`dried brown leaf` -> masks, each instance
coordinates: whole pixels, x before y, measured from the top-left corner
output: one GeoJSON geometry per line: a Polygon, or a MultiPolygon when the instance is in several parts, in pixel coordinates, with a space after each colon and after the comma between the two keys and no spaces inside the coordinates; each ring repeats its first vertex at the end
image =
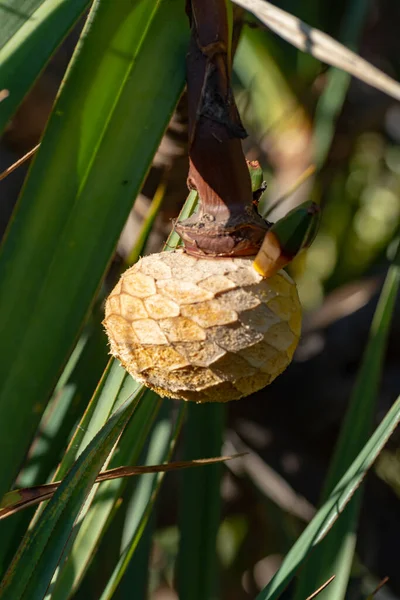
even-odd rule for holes
{"type": "Polygon", "coordinates": [[[334,575],[331,577],[321,586],[313,593],[305,600],[314,600],[330,583],[335,579],[335,575],[334,575]]]}
{"type": "MultiPolygon", "coordinates": [[[[4,179],[20,166],[35,154],[39,148],[40,144],[38,144],[35,146],[23,156],[10,166],[1,173],[0,174],[0,181],[4,179]]],[[[1,100],[1,96],[0,97],[0,102],[1,100]]],[[[1,95],[1,91],[0,94],[1,95]]]]}
{"type": "MultiPolygon", "coordinates": [[[[124,477],[130,477],[150,473],[157,473],[173,471],[192,467],[196,467],[228,461],[243,456],[244,453],[234,455],[184,461],[178,461],[160,465],[119,467],[101,472],[96,479],[95,483],[100,483],[106,481],[124,477]]],[[[59,481],[53,483],[14,490],[6,494],[3,498],[0,504],[0,520],[4,519],[26,508],[40,503],[51,498],[56,491],[61,482],[59,481]]]]}
{"type": "Polygon", "coordinates": [[[284,39],[301,50],[330,65],[342,69],[362,81],[400,101],[400,84],[380,70],[323,32],[310,26],[291,14],[274,6],[266,0],[233,0],[236,4],[250,11],[271,30],[284,39]]]}

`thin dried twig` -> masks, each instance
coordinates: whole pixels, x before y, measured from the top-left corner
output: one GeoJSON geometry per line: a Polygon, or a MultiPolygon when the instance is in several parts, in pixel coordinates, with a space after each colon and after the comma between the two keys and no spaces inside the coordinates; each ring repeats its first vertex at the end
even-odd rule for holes
{"type": "Polygon", "coordinates": [[[0,174],[0,182],[4,179],[20,166],[35,154],[39,148],[40,144],[38,144],[34,147],[28,152],[0,174]]]}
{"type": "Polygon", "coordinates": [[[266,0],[232,0],[238,5],[250,11],[271,30],[284,39],[301,50],[330,65],[342,69],[364,82],[400,101],[400,84],[380,70],[323,32],[310,26],[294,16],[272,5],[266,0]]]}
{"type": "Polygon", "coordinates": [[[318,596],[335,578],[335,575],[333,575],[319,588],[306,599],[307,600],[312,600],[318,596]]]}
{"type": "Polygon", "coordinates": [[[373,600],[373,598],[382,587],[389,581],[389,577],[387,576],[380,581],[378,585],[372,593],[372,594],[369,595],[367,600],[373,600]]]}
{"type": "MultiPolygon", "coordinates": [[[[101,472],[96,478],[95,483],[99,483],[119,478],[136,476],[148,473],[160,473],[224,462],[243,456],[243,453],[234,455],[184,461],[177,461],[159,465],[143,466],[129,466],[119,467],[101,472]]],[[[60,480],[52,483],[15,490],[6,494],[1,501],[0,514],[0,520],[8,517],[30,506],[38,504],[51,498],[57,490],[61,482],[60,480]]]]}
{"type": "Polygon", "coordinates": [[[305,498],[295,492],[283,477],[282,477],[265,462],[258,453],[254,452],[250,447],[246,445],[240,436],[235,431],[229,431],[228,438],[224,446],[224,452],[229,454],[240,452],[243,458],[227,466],[229,470],[239,477],[245,474],[261,492],[284,511],[308,523],[314,517],[316,510],[305,498]]]}

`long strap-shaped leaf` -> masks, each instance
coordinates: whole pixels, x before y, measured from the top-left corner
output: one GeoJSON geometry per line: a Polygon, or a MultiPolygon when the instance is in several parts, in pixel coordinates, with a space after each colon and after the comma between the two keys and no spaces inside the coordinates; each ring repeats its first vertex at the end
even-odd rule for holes
{"type": "MultiPolygon", "coordinates": [[[[91,506],[86,499],[84,513],[90,518],[83,523],[83,535],[75,523],[71,524],[68,520],[60,524],[61,531],[68,537],[68,548],[71,544],[71,531],[74,537],[79,533],[72,548],[68,553],[68,559],[62,566],[53,591],[57,597],[67,597],[70,591],[78,585],[92,557],[98,542],[105,530],[110,515],[121,490],[121,485],[115,485],[108,489],[108,501],[105,507],[91,506]],[[79,569],[73,568],[72,578],[68,560],[77,557],[79,569]],[[84,538],[81,544],[80,537],[84,538]]],[[[134,389],[138,394],[143,387],[138,388],[137,383],[123,371],[116,360],[112,360],[108,366],[92,400],[78,426],[56,475],[61,478],[68,472],[74,461],[93,439],[95,432],[102,427],[112,408],[120,405],[121,399],[134,389]]],[[[154,409],[154,398],[148,398],[155,395],[148,391],[123,436],[124,445],[118,445],[118,459],[128,461],[140,452],[144,442],[143,437],[148,429],[147,425],[148,417],[152,418],[159,408],[154,409]],[[133,440],[129,438],[127,434],[133,434],[133,440]],[[146,407],[143,405],[147,397],[146,407]]],[[[122,575],[133,553],[142,532],[142,525],[147,519],[161,482],[162,473],[175,468],[164,464],[161,468],[149,469],[157,474],[156,485],[147,490],[146,509],[137,527],[139,531],[134,532],[132,542],[117,566],[112,581],[117,581],[122,575]]],[[[101,481],[135,474],[140,474],[141,470],[123,468],[98,476],[95,481],[101,481]]],[[[197,192],[191,191],[180,215],[180,219],[186,218],[194,211],[197,201],[197,192]]],[[[18,509],[18,496],[19,490],[5,496],[2,503],[5,508],[4,517],[15,502],[18,509]]],[[[32,503],[51,498],[57,485],[49,485],[37,490],[38,494],[43,492],[43,496],[32,499],[32,503]]],[[[174,231],[169,238],[165,249],[172,250],[181,240],[174,231]]],[[[47,563],[38,561],[36,572],[48,572],[47,563]]],[[[38,510],[33,523],[33,527],[41,514],[41,521],[46,517],[38,510]]],[[[52,504],[61,502],[58,496],[52,500],[52,504]]],[[[83,500],[80,496],[77,501],[82,509],[83,500]]],[[[37,554],[39,561],[41,549],[39,542],[37,554]]],[[[59,539],[54,539],[56,553],[59,539]]],[[[83,515],[80,509],[80,527],[83,515]]],[[[162,457],[168,460],[169,454],[162,457]]],[[[49,539],[49,548],[53,547],[49,539]]],[[[75,485],[81,485],[76,480],[75,485]]]]}
{"type": "Polygon", "coordinates": [[[310,26],[291,14],[275,6],[266,0],[232,0],[238,5],[250,11],[275,33],[303,51],[311,54],[316,58],[332,66],[339,67],[364,82],[382,91],[400,101],[400,84],[367,61],[361,58],[356,54],[323,32],[310,26]]]}
{"type": "Polygon", "coordinates": [[[0,328],[0,455],[8,457],[0,471],[0,497],[9,489],[19,468],[57,378],[73,346],[111,257],[121,230],[184,84],[184,60],[189,36],[183,0],[141,0],[137,2],[113,2],[97,0],[60,96],[57,102],[0,254],[0,328]]]}
{"type": "MultiPolygon", "coordinates": [[[[218,464],[206,470],[186,472],[183,476],[179,499],[179,520],[180,540],[177,564],[177,576],[179,597],[194,600],[210,600],[217,597],[217,568],[216,541],[221,515],[221,480],[222,470],[218,464]]],[[[211,403],[202,405],[190,404],[188,408],[188,418],[185,431],[185,458],[191,458],[197,455],[208,456],[219,452],[222,444],[226,409],[225,405],[218,403],[211,403]]]]}
{"type": "MultiPolygon", "coordinates": [[[[96,496],[102,496],[104,490],[99,490],[98,494],[94,496],[92,506],[85,505],[86,516],[82,529],[78,534],[70,551],[66,562],[62,565],[55,584],[53,594],[55,598],[63,598],[68,591],[77,587],[95,552],[99,541],[103,535],[113,515],[115,505],[122,491],[123,483],[115,481],[107,485],[107,503],[103,502],[96,506],[96,496]]],[[[117,449],[118,463],[133,464],[143,447],[145,438],[148,431],[149,407],[141,405],[137,411],[119,443],[117,449]]],[[[132,541],[121,557],[111,578],[105,594],[111,594],[126,568],[139,540],[142,530],[132,533],[132,541]]],[[[189,194],[179,216],[178,220],[188,218],[196,208],[198,197],[197,192],[193,190],[189,194]]],[[[151,486],[147,489],[146,510],[142,518],[143,522],[147,519],[161,483],[163,470],[157,477],[157,485],[155,489],[151,486]]],[[[108,385],[110,373],[115,371],[124,381],[123,390],[134,383],[131,377],[122,372],[118,362],[114,358],[109,374],[105,374],[103,385],[108,385]]],[[[172,231],[165,246],[164,250],[169,251],[173,250],[180,244],[180,238],[175,231],[172,231]]],[[[160,406],[160,402],[157,408],[150,411],[155,417],[160,406]]],[[[166,461],[171,453],[166,453],[163,457],[166,461]]],[[[146,397],[155,395],[151,392],[147,392],[146,397]]],[[[73,450],[74,444],[71,444],[69,449],[73,450]]],[[[174,436],[178,435],[177,429],[174,436]]],[[[76,435],[80,435],[78,429],[76,435]]]]}
{"type": "Polygon", "coordinates": [[[365,475],[396,428],[400,420],[400,397],[399,397],[361,451],[335,487],[329,497],[288,553],[285,558],[279,570],[266,587],[257,595],[257,600],[276,600],[295,575],[297,570],[310,552],[325,536],[339,517],[357,489],[365,475]]]}
{"type": "MultiPolygon", "coordinates": [[[[74,432],[67,449],[64,453],[53,480],[62,480],[73,465],[76,459],[106,422],[113,412],[132,394],[137,391],[138,384],[123,371],[119,365],[110,361],[96,388],[94,383],[91,391],[95,390],[88,403],[86,394],[82,394],[83,386],[77,391],[79,400],[87,407],[76,426],[77,419],[68,427],[69,416],[64,414],[59,416],[67,426],[64,444],[68,441],[72,430],[74,432]]],[[[43,504],[31,520],[31,513],[26,513],[0,522],[0,567],[2,576],[8,567],[10,561],[10,557],[14,555],[20,543],[20,532],[24,532],[35,523],[44,508],[43,504]]],[[[18,502],[19,490],[14,490],[0,499],[0,506],[4,507],[12,505],[14,500],[18,502]]],[[[46,436],[51,431],[48,425],[42,422],[40,434],[46,436]]],[[[60,393],[60,398],[68,408],[69,401],[67,394],[60,393]]],[[[28,477],[24,477],[26,482],[20,487],[32,487],[28,477]]],[[[46,476],[41,479],[36,479],[34,483],[46,481],[49,474],[46,471],[46,476]]],[[[45,441],[50,441],[50,446],[54,448],[53,440],[49,434],[45,441]]],[[[88,367],[88,361],[84,360],[81,368],[88,367]]],[[[86,380],[90,382],[90,377],[86,368],[86,380]]],[[[60,455],[58,451],[54,458],[55,462],[60,455]]],[[[0,514],[7,514],[7,508],[3,513],[0,509],[0,514]]],[[[78,363],[85,357],[81,355],[78,363]]],[[[48,424],[52,423],[51,417],[48,424]]],[[[93,363],[89,363],[92,368],[93,363]]]]}
{"type": "MultiPolygon", "coordinates": [[[[95,557],[101,538],[112,523],[113,518],[117,512],[118,501],[127,483],[126,479],[114,479],[119,474],[132,474],[129,467],[114,468],[121,465],[136,465],[138,461],[151,426],[162,405],[162,400],[151,391],[147,390],[132,418],[124,431],[113,452],[109,462],[110,469],[97,475],[96,482],[104,481],[101,486],[94,486],[81,510],[58,566],[58,570],[51,584],[51,594],[52,600],[59,600],[70,597],[79,585],[86,572],[91,560],[95,557]],[[108,476],[111,480],[107,481],[108,476]]],[[[126,398],[130,386],[136,382],[127,374],[115,360],[112,366],[124,374],[124,382],[117,397],[126,398]]],[[[112,390],[108,390],[108,404],[112,402],[112,390]]]]}
{"type": "Polygon", "coordinates": [[[0,88],[7,90],[7,94],[0,107],[0,134],[14,113],[56,48],[83,12],[90,4],[92,0],[33,0],[13,0],[12,4],[3,2],[0,5],[0,88]]]}
{"type": "Polygon", "coordinates": [[[82,506],[94,483],[97,475],[138,404],[143,389],[139,388],[137,393],[119,408],[83,452],[56,492],[53,499],[45,509],[35,527],[27,533],[5,576],[0,584],[0,599],[5,600],[38,600],[43,598],[49,585],[73,526],[82,506]],[[41,569],[36,569],[40,560],[41,569]]]}
{"type": "MultiPolygon", "coordinates": [[[[349,74],[339,69],[331,68],[326,76],[326,84],[317,104],[315,112],[314,147],[315,161],[319,168],[325,163],[335,131],[335,124],[344,103],[351,80],[349,74]]],[[[353,50],[357,49],[365,21],[371,6],[371,0],[353,0],[348,5],[343,18],[339,38],[347,44],[353,50]]]]}
{"type": "MultiPolygon", "coordinates": [[[[117,563],[101,595],[101,600],[111,600],[123,578],[132,559],[135,560],[135,553],[146,525],[154,508],[155,502],[159,492],[163,478],[163,472],[140,479],[129,501],[127,509],[121,543],[121,552],[117,563]]],[[[174,450],[183,422],[186,411],[186,404],[181,404],[175,422],[170,418],[166,419],[162,413],[148,441],[145,461],[148,462],[169,460],[174,450]]]]}
{"type": "MultiPolygon", "coordinates": [[[[371,327],[369,340],[341,431],[326,481],[323,499],[327,498],[347,466],[352,462],[360,448],[367,442],[372,427],[382,370],[394,307],[398,293],[400,280],[400,248],[395,262],[389,269],[379,300],[371,327]]],[[[358,490],[340,521],[336,523],[316,552],[312,554],[300,576],[295,598],[301,600],[309,593],[329,577],[335,574],[335,580],[321,595],[321,599],[342,600],[345,596],[354,554],[357,525],[361,500],[361,490],[358,490]]]]}

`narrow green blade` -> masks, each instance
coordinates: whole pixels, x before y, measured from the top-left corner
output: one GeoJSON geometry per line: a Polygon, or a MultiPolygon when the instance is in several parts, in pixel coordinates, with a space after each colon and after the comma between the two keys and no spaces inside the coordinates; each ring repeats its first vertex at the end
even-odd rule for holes
{"type": "MultiPolygon", "coordinates": [[[[107,363],[107,349],[104,332],[100,328],[100,323],[95,323],[87,328],[78,343],[57,385],[52,398],[44,414],[30,452],[28,463],[18,477],[16,487],[27,487],[47,482],[58,465],[63,454],[68,445],[71,434],[82,416],[85,408],[88,404],[98,381],[107,363]]],[[[0,578],[3,574],[8,565],[7,557],[12,557],[32,518],[31,511],[24,511],[10,519],[0,521],[0,578]]]]}
{"type": "MultiPolygon", "coordinates": [[[[337,482],[367,441],[372,427],[388,336],[392,317],[400,282],[400,250],[393,265],[389,269],[379,300],[371,327],[369,340],[361,367],[345,418],[326,481],[323,500],[327,498],[337,482]]],[[[317,550],[310,558],[300,576],[295,598],[301,600],[309,595],[331,576],[335,574],[335,579],[320,595],[321,599],[341,600],[345,595],[353,559],[361,495],[361,490],[358,490],[341,518],[334,526],[317,550]]]]}
{"type": "MultiPolygon", "coordinates": [[[[67,554],[67,558],[61,569],[53,586],[51,596],[52,600],[66,599],[77,589],[110,522],[109,520],[127,482],[125,479],[116,479],[102,484],[95,494],[90,507],[85,506],[85,514],[80,514],[80,520],[84,517],[74,542],[67,554]]],[[[137,463],[151,425],[161,406],[161,400],[154,392],[147,391],[142,401],[135,412],[131,421],[124,432],[108,468],[138,464],[137,463]]],[[[158,464],[157,461],[150,464],[158,464]]]]}
{"type": "Polygon", "coordinates": [[[134,245],[130,252],[126,262],[131,265],[138,261],[144,250],[148,239],[151,234],[152,228],[161,208],[165,196],[166,184],[163,180],[156,191],[140,230],[134,245]]]}
{"type": "MultiPolygon", "coordinates": [[[[68,553],[68,558],[58,575],[52,591],[52,599],[68,597],[70,591],[78,586],[92,559],[99,543],[113,517],[116,503],[126,485],[125,481],[116,480],[103,484],[101,489],[94,498],[92,506],[86,503],[87,515],[72,548],[68,553]]],[[[134,463],[143,447],[149,426],[157,414],[161,404],[154,393],[148,391],[145,397],[147,401],[142,403],[118,444],[115,465],[112,461],[110,467],[134,463]]],[[[106,593],[112,593],[123,576],[141,536],[142,524],[147,520],[149,511],[154,503],[164,474],[159,474],[156,479],[157,484],[152,497],[147,497],[144,506],[139,522],[131,534],[132,538],[115,569],[106,593]]],[[[120,366],[117,360],[112,360],[101,383],[110,398],[119,393],[119,389],[126,394],[131,391],[130,387],[137,384],[120,366]]],[[[69,450],[54,479],[61,479],[76,457],[76,449],[80,447],[77,439],[82,436],[82,432],[95,430],[90,420],[93,409],[88,408],[87,420],[80,424],[70,445],[69,450]],[[72,456],[68,455],[75,452],[72,456]]],[[[187,218],[194,210],[197,203],[197,192],[190,192],[179,217],[181,219],[187,218]]],[[[174,231],[169,236],[165,250],[172,250],[180,243],[180,239],[174,231]]],[[[164,462],[173,451],[169,447],[157,462],[164,462]]],[[[149,225],[147,219],[143,226],[145,232],[149,225]]],[[[173,438],[174,444],[178,433],[178,427],[173,438]]],[[[153,490],[151,485],[147,490],[153,490]]],[[[142,246],[145,240],[143,235],[142,246]]]]}
{"type": "Polygon", "coordinates": [[[188,29],[183,0],[147,0],[112,3],[98,0],[95,4],[61,94],[56,104],[40,149],[32,167],[0,255],[0,312],[2,316],[0,338],[0,454],[9,458],[0,472],[0,496],[9,489],[19,468],[59,374],[72,349],[114,250],[118,237],[184,84],[184,69],[188,35],[188,29]]]}
{"type": "MultiPolygon", "coordinates": [[[[189,470],[181,475],[183,484],[180,497],[180,542],[177,569],[178,590],[180,599],[209,600],[217,598],[217,581],[218,563],[216,553],[216,540],[220,522],[221,498],[220,490],[222,465],[213,465],[205,469],[189,470]]],[[[225,415],[225,405],[216,403],[200,405],[190,404],[188,408],[188,418],[185,429],[185,459],[191,459],[200,456],[205,458],[220,455],[223,438],[225,415]]]]}
{"type": "Polygon", "coordinates": [[[155,511],[153,511],[141,535],[140,540],[135,551],[133,558],[129,563],[120,582],[113,595],[114,600],[126,600],[131,597],[133,588],[138,600],[146,600],[149,596],[148,590],[150,575],[152,552],[152,544],[155,528],[156,516],[155,511]]]}
{"type": "Polygon", "coordinates": [[[140,387],[138,383],[131,379],[115,360],[110,360],[92,398],[83,415],[77,427],[59,466],[53,478],[53,481],[63,479],[78,457],[92,440],[98,431],[105,425],[113,410],[119,406],[129,395],[137,392],[140,387]]]}
{"type": "Polygon", "coordinates": [[[329,497],[303,532],[286,556],[280,568],[267,586],[257,595],[257,600],[276,600],[295,575],[297,570],[311,551],[318,545],[331,528],[353,496],[365,475],[396,428],[400,421],[400,397],[399,397],[346,472],[335,487],[329,497]]]}
{"type": "MultiPolygon", "coordinates": [[[[159,472],[158,474],[144,475],[140,476],[140,480],[130,500],[123,533],[120,558],[99,600],[111,600],[117,588],[126,572],[138,546],[140,540],[153,509],[165,474],[159,472]]],[[[175,423],[173,425],[170,413],[172,406],[171,401],[167,401],[150,438],[146,455],[145,464],[161,463],[170,460],[178,437],[180,432],[187,404],[181,403],[175,423]]]]}
{"type": "MultiPolygon", "coordinates": [[[[103,484],[99,492],[86,501],[84,509],[80,515],[80,526],[75,526],[64,552],[66,559],[52,584],[52,598],[68,598],[72,590],[77,588],[91,561],[101,539],[115,514],[115,505],[125,485],[125,481],[115,480],[103,484]]],[[[120,404],[122,400],[139,389],[139,385],[124,371],[116,360],[111,360],[85,413],[77,428],[66,453],[53,479],[58,480],[64,477],[79,455],[93,439],[96,432],[104,425],[112,410],[120,404]]],[[[160,401],[153,392],[146,392],[145,397],[123,435],[117,446],[110,467],[134,463],[145,442],[149,426],[159,410],[160,401]]],[[[145,488],[152,493],[143,504],[143,515],[139,509],[140,518],[132,535],[132,540],[109,583],[116,586],[123,575],[141,535],[144,524],[147,520],[164,474],[158,474],[154,480],[157,484],[153,490],[152,486],[145,488]]],[[[190,193],[179,218],[185,218],[191,214],[197,202],[197,194],[190,193]]],[[[172,250],[179,242],[179,238],[172,233],[169,238],[167,248],[172,250]]],[[[168,452],[163,454],[159,462],[166,461],[173,450],[168,443],[168,452]]],[[[176,427],[173,442],[175,443],[180,427],[176,427]]],[[[35,517],[35,522],[43,510],[42,506],[35,517]]]]}
{"type": "MultiPolygon", "coordinates": [[[[328,70],[326,84],[323,92],[318,102],[315,115],[314,146],[315,161],[319,168],[324,164],[328,155],[335,132],[336,122],[344,103],[351,80],[351,75],[346,72],[333,67],[328,70]]],[[[367,15],[371,4],[366,0],[354,0],[348,3],[339,38],[350,49],[355,50],[358,45],[358,41],[367,15]]]]}
{"type": "Polygon", "coordinates": [[[0,89],[8,89],[8,96],[0,105],[0,134],[14,113],[47,62],[55,50],[84,11],[91,4],[91,0],[75,0],[71,2],[67,0],[4,0],[0,5],[0,89]]]}
{"type": "Polygon", "coordinates": [[[46,592],[83,504],[93,485],[96,477],[138,404],[143,388],[139,388],[137,392],[118,409],[82,453],[42,513],[35,527],[27,533],[14,559],[0,585],[0,599],[5,600],[41,600],[46,592]]]}
{"type": "Polygon", "coordinates": [[[107,365],[109,359],[105,333],[100,321],[100,310],[96,310],[94,320],[81,336],[58,382],[41,422],[30,453],[28,462],[18,477],[17,487],[28,487],[46,482],[54,473],[68,445],[71,435],[89,403],[107,365]]]}

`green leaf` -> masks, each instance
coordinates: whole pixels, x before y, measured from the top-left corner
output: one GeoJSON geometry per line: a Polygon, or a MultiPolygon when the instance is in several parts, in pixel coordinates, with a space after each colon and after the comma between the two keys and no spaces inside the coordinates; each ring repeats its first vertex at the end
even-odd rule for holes
{"type": "MultiPolygon", "coordinates": [[[[163,472],[150,475],[142,476],[130,499],[127,511],[121,544],[121,554],[118,562],[99,600],[110,600],[113,596],[125,573],[133,557],[151,514],[164,476],[163,472]]],[[[150,464],[168,461],[172,455],[182,424],[187,404],[181,403],[175,424],[172,423],[170,412],[171,408],[171,401],[167,403],[163,410],[149,440],[145,464],[150,464]]]]}
{"type": "MultiPolygon", "coordinates": [[[[69,360],[57,385],[52,398],[43,416],[33,443],[29,451],[29,460],[18,477],[16,486],[25,487],[47,482],[59,463],[76,425],[89,401],[104,368],[107,362],[107,347],[105,341],[105,336],[99,322],[93,322],[86,328],[69,360]]],[[[12,557],[15,552],[32,516],[31,511],[26,511],[17,516],[0,522],[0,573],[3,574],[7,566],[7,556],[12,557]]]]}
{"type": "Polygon", "coordinates": [[[286,556],[280,568],[267,586],[261,591],[256,600],[276,600],[295,575],[297,570],[311,551],[318,545],[339,517],[357,489],[365,475],[396,428],[400,420],[400,397],[399,397],[346,472],[332,491],[329,497],[303,532],[286,556]]]}
{"type": "MultiPolygon", "coordinates": [[[[179,221],[183,220],[189,217],[195,210],[197,205],[198,199],[198,194],[196,190],[192,190],[189,194],[179,216],[179,221]]],[[[181,243],[181,239],[178,233],[173,229],[167,241],[165,248],[166,251],[172,251],[178,247],[181,243]]]]}
{"type": "MultiPolygon", "coordinates": [[[[205,469],[191,470],[184,473],[180,498],[180,541],[177,568],[178,589],[179,597],[194,600],[210,600],[216,597],[216,578],[218,567],[216,552],[216,541],[220,521],[221,501],[220,493],[222,465],[213,465],[205,469]]],[[[190,404],[188,408],[188,417],[185,429],[185,458],[189,459],[199,456],[205,457],[219,454],[222,446],[225,416],[225,405],[216,403],[202,405],[190,404]]]]}
{"type": "MultiPolygon", "coordinates": [[[[138,383],[133,380],[119,365],[116,361],[110,361],[103,377],[97,387],[96,391],[75,431],[67,450],[55,475],[53,481],[63,478],[72,466],[77,457],[93,439],[96,434],[107,421],[114,409],[131,394],[141,389],[138,383]]],[[[6,534],[6,540],[11,538],[13,533],[19,525],[12,519],[1,523],[1,532],[6,534]]],[[[12,497],[7,494],[3,497],[1,505],[9,505],[15,492],[12,492],[12,497]]],[[[43,504],[36,513],[32,522],[31,526],[37,521],[44,509],[43,504]]],[[[70,536],[69,544],[73,542],[73,536],[70,536]]],[[[74,528],[74,535],[78,531],[74,528]]]]}
{"type": "MultiPolygon", "coordinates": [[[[372,427],[379,390],[381,374],[392,317],[400,282],[400,249],[393,265],[389,269],[372,322],[368,343],[335,451],[326,481],[323,496],[323,501],[328,497],[337,482],[367,441],[372,427]]],[[[310,558],[300,576],[295,598],[301,600],[322,584],[329,577],[335,574],[335,580],[320,595],[321,599],[341,600],[345,595],[355,550],[357,524],[361,499],[361,490],[358,490],[341,518],[334,526],[317,550],[310,558]]]]}
{"type": "Polygon", "coordinates": [[[60,464],[53,478],[53,481],[61,480],[68,472],[76,460],[94,438],[98,431],[103,427],[114,410],[119,407],[126,398],[130,395],[138,392],[143,387],[129,376],[120,366],[118,362],[114,360],[110,360],[108,365],[87,408],[78,425],[60,464]]]}
{"type": "MultiPolygon", "coordinates": [[[[124,484],[119,481],[114,481],[107,484],[106,494],[104,494],[104,484],[97,496],[98,502],[96,506],[96,497],[93,505],[87,501],[85,505],[85,513],[89,512],[75,541],[75,536],[79,530],[76,526],[64,553],[68,556],[71,551],[76,562],[68,560],[62,567],[54,584],[52,595],[57,594],[60,598],[68,595],[72,587],[77,587],[91,560],[99,542],[114,515],[115,503],[119,497],[124,484]]],[[[122,399],[134,391],[138,390],[138,384],[124,371],[116,360],[111,360],[85,413],[75,432],[68,449],[54,478],[56,480],[64,477],[78,456],[92,440],[96,432],[106,421],[111,410],[120,403],[122,399]]],[[[158,410],[159,404],[156,405],[150,400],[156,396],[151,392],[147,392],[148,402],[142,403],[116,448],[115,456],[116,464],[127,463],[136,456],[143,446],[149,423],[158,410]]],[[[144,510],[130,545],[116,569],[113,578],[116,586],[123,575],[141,535],[141,526],[147,519],[163,477],[163,473],[156,478],[157,484],[153,496],[144,502],[144,510]]],[[[180,219],[187,218],[195,208],[197,200],[197,193],[190,193],[181,212],[180,219]]],[[[179,242],[180,238],[173,232],[169,237],[166,248],[172,250],[179,242]]],[[[164,456],[163,460],[169,456],[170,452],[164,456]]],[[[176,428],[175,437],[179,434],[176,428]]],[[[110,582],[112,587],[113,577],[110,582]]]]}
{"type": "MultiPolygon", "coordinates": [[[[55,481],[65,476],[78,456],[92,440],[95,434],[106,421],[112,409],[119,405],[126,396],[139,389],[139,385],[124,371],[116,360],[111,360],[99,384],[95,393],[78,426],[54,478],[55,481]]],[[[86,569],[101,538],[110,522],[105,517],[113,518],[112,512],[121,490],[120,482],[111,482],[106,495],[109,501],[94,507],[94,512],[89,514],[89,522],[83,524],[85,535],[81,536],[82,540],[76,540],[72,553],[78,557],[79,570],[71,574],[70,563],[64,564],[55,583],[54,590],[62,597],[70,592],[71,586],[76,586],[86,569]],[[97,518],[90,518],[94,513],[97,518]]],[[[155,414],[154,402],[139,407],[137,417],[132,420],[116,449],[116,458],[118,462],[129,462],[128,456],[138,453],[143,446],[148,424],[147,414],[151,419],[155,414]]],[[[126,561],[122,559],[115,572],[115,586],[121,578],[127,566],[141,534],[141,530],[135,533],[130,547],[125,554],[126,561]]],[[[187,218],[194,211],[197,201],[197,193],[190,193],[181,212],[180,219],[187,218]]],[[[149,511],[154,503],[163,475],[157,478],[157,484],[153,497],[146,500],[144,513],[141,518],[143,523],[147,520],[149,511]]],[[[166,248],[171,250],[179,244],[180,238],[174,232],[169,236],[166,248]]],[[[68,554],[79,528],[75,527],[64,552],[68,554]]],[[[87,501],[85,505],[85,511],[90,510],[91,503],[87,501]]],[[[43,506],[35,517],[35,521],[42,512],[43,506]]],[[[104,483],[103,488],[98,497],[103,497],[104,483]]],[[[154,393],[147,392],[152,398],[154,393]]],[[[178,428],[174,433],[177,437],[178,428]]]]}
{"type": "Polygon", "coordinates": [[[72,27],[90,4],[92,0],[76,0],[72,2],[67,0],[3,0],[0,5],[0,88],[8,90],[9,95],[0,105],[0,134],[49,59],[72,27]]]}
{"type": "Polygon", "coordinates": [[[149,520],[142,533],[132,560],[128,564],[120,583],[112,596],[118,600],[125,600],[131,597],[133,588],[135,591],[135,596],[140,600],[145,600],[148,596],[148,588],[151,569],[151,564],[153,543],[153,536],[155,529],[156,514],[154,510],[150,516],[149,520]]]}
{"type": "Polygon", "coordinates": [[[98,0],[94,6],[60,96],[57,101],[41,146],[32,166],[0,255],[0,312],[2,316],[0,338],[0,454],[8,456],[0,475],[0,496],[8,490],[22,461],[59,374],[71,351],[111,258],[119,235],[183,87],[186,48],[189,34],[183,0],[147,0],[112,3],[98,0]]]}
{"type": "Polygon", "coordinates": [[[23,470],[18,476],[17,487],[26,487],[41,483],[49,480],[49,476],[54,474],[67,447],[72,433],[81,418],[85,408],[89,403],[109,359],[105,333],[100,321],[103,311],[102,307],[97,307],[89,325],[85,329],[78,342],[59,380],[39,426],[38,431],[29,454],[29,459],[23,470]]]}
{"type": "MultiPolygon", "coordinates": [[[[327,157],[335,131],[337,119],[342,109],[351,80],[351,74],[336,68],[330,68],[326,76],[326,84],[316,106],[314,136],[313,142],[314,146],[315,161],[320,169],[327,157]]],[[[361,34],[364,23],[371,4],[366,0],[354,0],[347,5],[339,38],[345,45],[354,51],[358,45],[358,40],[361,34]]]]}
{"type": "Polygon", "coordinates": [[[145,217],[139,234],[132,249],[129,254],[127,261],[128,265],[131,265],[138,261],[144,250],[148,239],[157,216],[158,216],[160,209],[164,200],[166,188],[166,182],[162,181],[159,185],[154,195],[153,199],[145,217]]]}
{"type": "Polygon", "coordinates": [[[83,504],[93,485],[97,475],[136,408],[143,389],[139,388],[137,392],[118,409],[82,453],[41,515],[34,528],[27,533],[17,553],[0,585],[0,599],[5,600],[37,600],[42,599],[46,592],[83,504]]]}
{"type": "MultiPolygon", "coordinates": [[[[67,553],[67,558],[60,571],[52,588],[51,600],[60,600],[68,597],[78,586],[91,561],[101,539],[110,523],[109,519],[126,484],[126,479],[116,479],[102,484],[96,492],[90,506],[85,506],[84,519],[80,526],[71,549],[67,553]]],[[[110,469],[123,465],[136,465],[152,423],[161,405],[161,399],[151,391],[147,391],[144,397],[123,434],[116,451],[109,465],[110,469]]]]}

